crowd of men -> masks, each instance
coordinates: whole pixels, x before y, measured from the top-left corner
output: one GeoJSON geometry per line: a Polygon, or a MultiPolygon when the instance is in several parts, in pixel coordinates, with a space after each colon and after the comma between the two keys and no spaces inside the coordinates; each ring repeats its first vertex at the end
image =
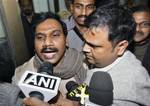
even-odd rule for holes
{"type": "MultiPolygon", "coordinates": [[[[34,45],[34,55],[26,62],[23,65],[16,67],[14,75],[12,79],[12,84],[4,83],[0,84],[0,95],[3,91],[0,101],[0,105],[3,106],[7,105],[10,106],[20,106],[24,105],[31,106],[81,106],[80,101],[71,100],[66,97],[67,92],[66,85],[69,81],[73,81],[80,85],[84,83],[88,86],[92,83],[96,83],[97,85],[102,81],[91,82],[92,76],[97,72],[103,72],[110,75],[113,86],[113,96],[111,106],[149,106],[150,104],[150,58],[149,52],[150,52],[150,10],[145,6],[137,6],[130,8],[124,6],[120,6],[118,1],[114,0],[103,1],[95,0],[70,0],[69,9],[71,15],[67,20],[63,20],[57,15],[51,12],[44,12],[35,14],[32,18],[32,26],[30,26],[32,31],[32,42],[34,45]],[[52,64],[54,69],[53,75],[61,78],[58,95],[53,99],[48,102],[45,102],[35,97],[26,97],[22,96],[18,87],[18,83],[21,79],[22,75],[28,70],[37,73],[39,68],[44,62],[48,62],[52,64]],[[10,94],[5,95],[7,89],[10,94]]],[[[92,98],[99,100],[100,95],[105,95],[105,90],[100,91],[94,90],[97,96],[92,98]]],[[[87,97],[85,103],[89,103],[93,106],[101,106],[96,102],[92,101],[87,97]]],[[[4,65],[1,67],[5,67],[4,65]]]]}

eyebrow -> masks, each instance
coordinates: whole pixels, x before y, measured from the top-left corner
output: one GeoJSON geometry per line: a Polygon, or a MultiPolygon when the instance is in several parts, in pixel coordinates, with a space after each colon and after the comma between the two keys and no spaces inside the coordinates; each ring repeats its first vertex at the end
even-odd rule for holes
{"type": "MultiPolygon", "coordinates": [[[[75,5],[79,5],[84,6],[84,4],[80,3],[75,3],[75,5]]],[[[85,5],[86,6],[90,6],[95,4],[93,3],[89,4],[85,5]]]]}
{"type": "Polygon", "coordinates": [[[34,34],[36,35],[34,36],[41,35],[46,35],[44,33],[39,32],[34,34]]]}
{"type": "MultiPolygon", "coordinates": [[[[55,28],[51,33],[51,34],[57,32],[61,32],[59,33],[64,32],[62,30],[58,29],[55,30],[55,28]]],[[[36,35],[45,35],[45,34],[41,32],[37,32],[37,33],[34,34],[36,35]]]]}
{"type": "Polygon", "coordinates": [[[99,45],[98,45],[88,42],[85,40],[84,39],[84,43],[85,43],[91,46],[96,47],[103,47],[99,45]]]}

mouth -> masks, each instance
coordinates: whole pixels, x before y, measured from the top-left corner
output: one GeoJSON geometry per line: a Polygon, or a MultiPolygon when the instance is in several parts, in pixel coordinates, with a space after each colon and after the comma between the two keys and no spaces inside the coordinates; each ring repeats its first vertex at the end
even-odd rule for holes
{"type": "Polygon", "coordinates": [[[143,35],[140,34],[136,34],[135,37],[139,37],[143,35]]]}
{"type": "Polygon", "coordinates": [[[137,37],[140,37],[144,35],[143,33],[138,32],[134,35],[137,37]]]}
{"type": "Polygon", "coordinates": [[[53,52],[51,53],[42,53],[45,59],[53,59],[55,57],[56,53],[57,52],[53,52]]]}
{"type": "Polygon", "coordinates": [[[79,18],[80,21],[84,22],[86,18],[84,17],[79,18]]]}
{"type": "Polygon", "coordinates": [[[86,55],[86,59],[91,60],[92,60],[92,57],[88,55],[86,55]]]}
{"type": "Polygon", "coordinates": [[[45,59],[53,59],[57,53],[57,51],[56,50],[46,49],[44,50],[43,50],[42,54],[45,59]]]}

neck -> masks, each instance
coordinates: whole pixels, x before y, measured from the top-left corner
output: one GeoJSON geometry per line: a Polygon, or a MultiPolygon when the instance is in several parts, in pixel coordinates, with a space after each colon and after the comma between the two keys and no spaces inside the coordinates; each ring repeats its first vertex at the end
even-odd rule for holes
{"type": "Polygon", "coordinates": [[[136,43],[134,44],[139,45],[144,45],[148,43],[149,41],[149,39],[143,41],[142,42],[136,43]]]}
{"type": "Polygon", "coordinates": [[[76,26],[81,34],[83,35],[87,30],[87,27],[85,26],[83,26],[76,24],[76,26]]]}

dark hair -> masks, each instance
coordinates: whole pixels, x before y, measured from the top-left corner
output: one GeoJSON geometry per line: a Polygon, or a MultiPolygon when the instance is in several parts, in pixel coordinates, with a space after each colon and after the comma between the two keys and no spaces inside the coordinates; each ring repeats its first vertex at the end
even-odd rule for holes
{"type": "MultiPolygon", "coordinates": [[[[21,7],[23,3],[28,0],[21,0],[18,0],[18,3],[21,7]]],[[[33,1],[31,0],[29,0],[28,1],[31,5],[33,4],[33,1]]]]}
{"type": "Polygon", "coordinates": [[[38,25],[48,19],[53,19],[59,22],[61,25],[65,36],[67,36],[68,32],[67,34],[67,29],[66,24],[62,21],[61,20],[59,16],[51,12],[41,12],[43,13],[39,13],[35,14],[33,18],[31,24],[32,22],[32,27],[34,34],[35,32],[35,30],[37,26],[38,25]]]}
{"type": "Polygon", "coordinates": [[[115,6],[111,6],[105,7],[97,8],[97,10],[90,15],[88,17],[85,21],[85,24],[89,27],[103,27],[108,26],[109,32],[108,36],[108,40],[112,42],[113,45],[118,43],[119,42],[123,40],[127,40],[129,43],[133,40],[133,36],[135,32],[136,26],[135,22],[132,16],[131,12],[128,11],[128,9],[124,9],[124,8],[120,6],[117,6],[113,5],[115,6]]]}
{"type": "Polygon", "coordinates": [[[132,13],[137,12],[149,12],[150,14],[150,9],[145,5],[138,5],[131,8],[132,13]]]}
{"type": "MultiPolygon", "coordinates": [[[[72,4],[76,1],[74,0],[67,0],[71,3],[69,4],[72,4]]],[[[97,2],[101,0],[95,0],[95,3],[94,3],[96,7],[96,2],[99,3],[97,2]]]]}
{"type": "Polygon", "coordinates": [[[95,3],[96,8],[105,6],[118,5],[119,5],[119,0],[96,0],[95,3]]]}
{"type": "MultiPolygon", "coordinates": [[[[96,8],[107,5],[119,5],[119,0],[95,0],[95,3],[94,3],[96,7],[96,8]]],[[[67,0],[72,4],[73,4],[75,0],[67,0]]]]}

